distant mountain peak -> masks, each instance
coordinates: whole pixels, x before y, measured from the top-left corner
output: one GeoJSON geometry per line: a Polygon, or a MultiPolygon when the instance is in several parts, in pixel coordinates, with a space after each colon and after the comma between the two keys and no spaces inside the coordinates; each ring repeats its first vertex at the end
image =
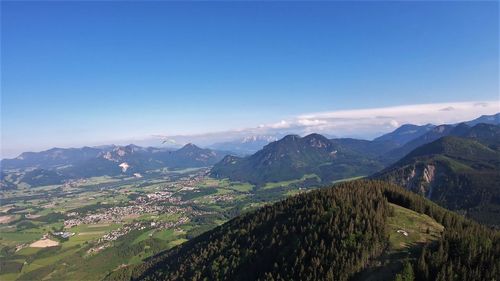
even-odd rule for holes
{"type": "Polygon", "coordinates": [[[126,146],[125,147],[125,148],[131,150],[129,151],[143,150],[143,147],[138,146],[134,144],[130,144],[126,146]]]}
{"type": "Polygon", "coordinates": [[[320,134],[316,133],[312,133],[310,134],[305,136],[304,139],[320,139],[329,140],[326,137],[320,134]]]}
{"type": "Polygon", "coordinates": [[[287,135],[280,140],[286,141],[289,140],[294,141],[301,138],[299,135],[293,134],[289,134],[291,135],[287,135]]]}
{"type": "Polygon", "coordinates": [[[212,168],[211,173],[214,177],[250,182],[254,184],[261,184],[266,182],[298,179],[308,174],[314,174],[320,178],[327,180],[358,175],[372,173],[378,169],[378,164],[375,160],[369,164],[365,164],[366,156],[349,148],[349,141],[333,141],[320,134],[311,134],[304,137],[296,135],[288,135],[277,141],[270,143],[254,154],[243,158],[231,157],[226,157],[212,168]]]}
{"type": "Polygon", "coordinates": [[[236,164],[237,161],[241,159],[241,158],[231,155],[226,155],[221,161],[221,163],[230,164],[236,164]]]}
{"type": "Polygon", "coordinates": [[[325,148],[331,145],[330,141],[325,137],[319,134],[315,133],[311,134],[310,134],[304,137],[303,140],[308,143],[313,147],[320,148],[325,148]]]}
{"type": "Polygon", "coordinates": [[[187,144],[183,146],[180,150],[187,150],[200,149],[201,151],[201,148],[192,143],[187,143],[187,144]]]}
{"type": "Polygon", "coordinates": [[[404,124],[391,132],[374,139],[374,141],[390,141],[400,146],[405,144],[410,141],[423,135],[432,130],[435,126],[431,124],[421,125],[408,124],[404,124]]]}
{"type": "Polygon", "coordinates": [[[410,134],[415,132],[420,129],[425,129],[429,130],[435,127],[435,125],[429,123],[424,125],[405,124],[396,129],[394,132],[397,132],[403,134],[410,134]]]}
{"type": "Polygon", "coordinates": [[[473,120],[465,122],[467,125],[472,126],[482,123],[490,124],[495,125],[500,125],[500,113],[495,113],[497,114],[489,115],[483,115],[473,120]]]}

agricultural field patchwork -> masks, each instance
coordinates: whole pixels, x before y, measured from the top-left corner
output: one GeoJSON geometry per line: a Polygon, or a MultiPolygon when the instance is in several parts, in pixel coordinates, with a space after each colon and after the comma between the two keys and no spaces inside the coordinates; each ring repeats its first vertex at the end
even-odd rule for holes
{"type": "Polygon", "coordinates": [[[70,279],[77,276],[86,280],[100,280],[112,271],[125,265],[141,263],[145,259],[159,252],[176,246],[244,212],[250,211],[285,197],[310,190],[296,187],[298,183],[316,175],[309,175],[299,180],[269,184],[260,189],[249,183],[231,181],[227,179],[215,179],[208,176],[208,168],[170,171],[166,169],[147,175],[142,179],[104,176],[84,179],[66,184],[35,187],[21,186],[17,189],[4,191],[1,195],[2,203],[0,207],[0,256],[2,260],[0,280],[31,280],[36,279],[53,280],[70,279]]]}

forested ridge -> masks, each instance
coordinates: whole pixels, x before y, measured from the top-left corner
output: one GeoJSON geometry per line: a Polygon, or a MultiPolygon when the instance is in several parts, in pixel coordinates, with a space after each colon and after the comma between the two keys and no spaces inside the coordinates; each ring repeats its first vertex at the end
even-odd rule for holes
{"type": "Polygon", "coordinates": [[[249,182],[259,186],[267,183],[297,179],[309,174],[316,174],[323,183],[362,175],[368,175],[380,170],[384,167],[377,159],[380,153],[388,150],[392,147],[392,143],[374,142],[352,139],[336,139],[330,140],[319,134],[314,133],[303,137],[296,135],[288,135],[278,141],[272,142],[254,154],[246,157],[227,156],[221,161],[213,166],[211,170],[211,176],[218,178],[228,178],[235,181],[249,182]]]}
{"type": "Polygon", "coordinates": [[[418,259],[413,266],[415,273],[415,280],[497,280],[500,275],[500,232],[479,224],[431,203],[426,199],[396,186],[386,186],[383,191],[388,201],[412,210],[429,215],[444,226],[445,231],[437,244],[425,245],[418,259]]]}
{"type": "MultiPolygon", "coordinates": [[[[422,195],[448,209],[462,213],[479,222],[493,226],[500,227],[500,151],[498,147],[500,143],[500,133],[495,134],[497,141],[492,141],[493,137],[481,139],[482,143],[476,140],[456,137],[445,137],[417,148],[392,166],[373,176],[375,178],[395,183],[422,195]]],[[[483,135],[491,131],[486,130],[483,135]]],[[[481,123],[474,128],[480,127],[481,123]]],[[[495,128],[499,126],[488,126],[495,128]]]]}
{"type": "Polygon", "coordinates": [[[388,183],[377,181],[354,181],[296,196],[238,217],[175,248],[151,258],[141,265],[128,267],[109,274],[108,279],[121,280],[125,279],[140,280],[348,280],[356,273],[369,266],[371,260],[384,252],[388,243],[386,221],[391,212],[389,202],[427,215],[443,225],[445,230],[439,241],[425,246],[417,260],[412,261],[402,272],[410,280],[494,280],[500,273],[500,234],[496,232],[444,209],[420,196],[388,183]]]}

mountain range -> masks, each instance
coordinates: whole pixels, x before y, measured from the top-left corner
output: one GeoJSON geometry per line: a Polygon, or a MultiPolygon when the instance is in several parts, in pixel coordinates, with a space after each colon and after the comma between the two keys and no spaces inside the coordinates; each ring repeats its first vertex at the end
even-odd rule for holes
{"type": "Polygon", "coordinates": [[[413,150],[421,146],[445,136],[455,136],[480,139],[495,144],[496,134],[490,130],[499,126],[482,123],[477,123],[477,120],[485,120],[496,121],[499,114],[492,116],[483,116],[467,123],[434,126],[429,124],[420,126],[414,125],[404,125],[392,132],[377,138],[371,141],[345,138],[328,139],[318,134],[313,134],[303,137],[295,135],[289,135],[277,141],[272,142],[254,154],[247,157],[227,156],[213,167],[211,174],[217,178],[227,178],[239,181],[247,181],[258,185],[271,181],[275,182],[300,178],[308,174],[316,174],[325,182],[359,176],[366,176],[379,171],[402,158],[413,150]],[[468,124],[477,124],[471,128],[468,124]]]}
{"type": "Polygon", "coordinates": [[[2,172],[2,188],[13,188],[15,184],[23,182],[33,186],[59,184],[67,180],[107,175],[107,176],[132,175],[166,167],[170,169],[176,169],[211,166],[223,158],[226,152],[200,148],[192,144],[188,144],[177,150],[171,150],[149,147],[140,147],[132,144],[125,146],[116,146],[73,148],[68,149],[56,148],[36,153],[27,152],[14,159],[5,159],[1,160],[2,172]]]}
{"type": "MultiPolygon", "coordinates": [[[[370,141],[348,138],[329,138],[315,133],[305,136],[289,135],[269,143],[251,155],[241,156],[188,144],[177,150],[134,146],[112,146],[75,149],[53,149],[38,153],[24,153],[14,159],[2,159],[2,189],[11,188],[22,182],[35,186],[60,183],[68,179],[101,175],[131,175],[165,168],[212,167],[210,176],[255,184],[253,192],[266,183],[299,179],[312,174],[324,188],[300,194],[243,214],[182,244],[147,259],[142,263],[121,266],[108,274],[107,280],[455,280],[495,280],[500,274],[500,233],[494,229],[500,227],[500,113],[457,124],[430,125],[404,125],[392,132],[370,141]],[[331,185],[333,181],[367,175],[369,180],[354,180],[331,185]]],[[[266,141],[255,138],[248,142],[266,141]]]]}
{"type": "Polygon", "coordinates": [[[278,140],[278,137],[274,135],[252,135],[243,138],[231,141],[215,143],[207,147],[212,149],[225,151],[229,151],[233,154],[243,156],[253,154],[261,149],[270,142],[278,140]]]}
{"type": "Polygon", "coordinates": [[[360,176],[368,176],[397,184],[422,195],[447,208],[461,213],[480,222],[495,226],[500,225],[500,167],[500,125],[472,122],[465,122],[458,124],[433,126],[429,125],[419,126],[404,126],[389,134],[371,141],[348,139],[329,139],[317,134],[312,134],[302,138],[295,135],[289,135],[278,141],[269,144],[255,154],[245,157],[227,156],[212,168],[211,175],[217,178],[228,178],[235,181],[250,182],[258,186],[267,183],[299,179],[312,173],[318,177],[317,185],[327,185],[332,181],[360,176]],[[394,162],[395,156],[403,153],[403,157],[394,162]]]}
{"type": "Polygon", "coordinates": [[[451,135],[458,136],[462,136],[463,132],[460,130],[465,130],[478,124],[496,125],[500,125],[500,113],[493,115],[483,115],[473,120],[455,124],[444,124],[436,126],[436,125],[429,124],[421,126],[411,125],[404,125],[392,132],[375,139],[376,142],[382,140],[395,142],[395,146],[392,150],[385,154],[382,160],[385,164],[391,164],[397,161],[409,153],[414,149],[420,146],[431,142],[445,136],[451,135]]]}
{"type": "Polygon", "coordinates": [[[449,209],[460,212],[478,221],[493,225],[500,225],[500,126],[491,125],[480,123],[472,127],[464,123],[450,130],[448,135],[418,147],[394,164],[372,177],[395,183],[424,196],[449,209]]]}
{"type": "Polygon", "coordinates": [[[500,124],[500,114],[482,117],[460,124],[446,125],[418,125],[406,124],[387,134],[381,136],[371,141],[348,138],[338,138],[330,139],[318,134],[312,134],[304,137],[289,135],[279,140],[274,136],[263,136],[257,135],[229,142],[215,144],[204,150],[190,143],[178,150],[150,147],[142,147],[134,145],[120,146],[113,145],[96,147],[70,148],[55,148],[40,152],[26,152],[13,159],[4,159],[0,162],[2,173],[2,188],[12,188],[16,183],[23,182],[35,185],[57,184],[69,179],[107,175],[111,176],[122,175],[131,175],[165,167],[176,169],[181,168],[209,166],[214,165],[211,171],[211,175],[218,178],[229,178],[233,180],[246,181],[259,185],[269,182],[297,179],[309,174],[316,174],[324,184],[345,178],[371,175],[396,162],[418,147],[449,135],[462,137],[488,139],[490,143],[495,144],[495,135],[487,131],[486,124],[500,124]],[[8,171],[23,171],[19,174],[13,174],[8,171]],[[472,125],[481,125],[473,126],[474,130],[467,130],[472,125]]]}
{"type": "Polygon", "coordinates": [[[311,134],[304,137],[296,135],[289,135],[278,141],[272,142],[253,155],[246,157],[227,156],[212,168],[211,175],[217,178],[230,178],[231,180],[249,182],[259,185],[268,182],[275,182],[296,179],[308,174],[316,174],[324,181],[331,181],[358,175],[364,175],[373,173],[383,168],[382,164],[374,158],[377,154],[374,148],[378,143],[349,139],[337,139],[332,141],[319,134],[311,134]],[[368,155],[363,153],[363,149],[371,151],[368,155]]]}

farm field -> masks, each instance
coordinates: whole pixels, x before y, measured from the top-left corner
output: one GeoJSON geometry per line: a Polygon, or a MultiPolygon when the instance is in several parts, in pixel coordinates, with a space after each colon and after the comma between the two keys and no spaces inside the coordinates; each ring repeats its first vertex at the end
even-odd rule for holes
{"type": "Polygon", "coordinates": [[[207,169],[192,169],[156,171],[142,179],[132,178],[95,177],[79,181],[71,185],[55,185],[32,188],[25,186],[1,193],[3,203],[0,210],[0,254],[3,264],[0,270],[0,280],[30,280],[43,278],[47,280],[59,280],[78,276],[87,280],[100,280],[113,270],[127,264],[136,264],[156,253],[176,246],[222,223],[243,212],[247,212],[288,196],[312,189],[296,187],[303,181],[317,176],[308,175],[299,180],[268,184],[260,188],[248,183],[211,178],[207,176],[207,169]],[[104,262],[112,255],[113,263],[104,262]],[[95,268],[91,272],[84,268],[95,268]]]}

